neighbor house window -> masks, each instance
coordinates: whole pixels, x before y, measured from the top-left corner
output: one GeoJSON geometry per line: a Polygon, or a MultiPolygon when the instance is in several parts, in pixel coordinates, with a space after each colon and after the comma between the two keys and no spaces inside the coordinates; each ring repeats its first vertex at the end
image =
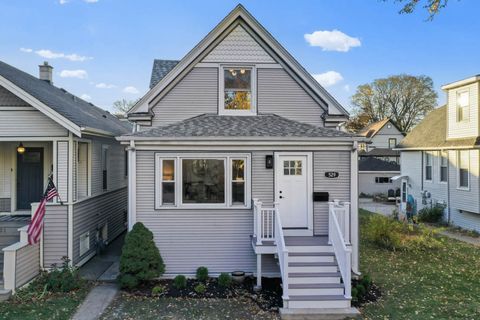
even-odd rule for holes
{"type": "Polygon", "coordinates": [[[108,188],[108,171],[107,173],[108,167],[108,146],[104,145],[103,147],[102,145],[102,156],[101,160],[102,170],[102,186],[103,190],[107,190],[108,188]]]}
{"type": "Polygon", "coordinates": [[[79,255],[81,256],[88,252],[90,249],[90,233],[88,232],[84,232],[86,233],[81,234],[79,238],[79,255]]]}
{"type": "Polygon", "coordinates": [[[440,181],[443,182],[447,182],[448,178],[448,153],[445,151],[441,151],[440,156],[440,181]]]}
{"type": "Polygon", "coordinates": [[[223,87],[223,91],[220,96],[222,101],[223,109],[220,110],[220,113],[227,114],[234,114],[245,113],[249,114],[254,112],[254,69],[251,67],[223,67],[221,70],[221,87],[223,87]]]}
{"type": "Polygon", "coordinates": [[[460,150],[462,151],[458,151],[457,157],[458,161],[458,187],[461,188],[469,188],[469,151],[467,150],[460,150]]]}
{"type": "Polygon", "coordinates": [[[463,91],[457,93],[457,120],[458,122],[463,121],[468,121],[469,119],[469,107],[470,101],[469,91],[463,91]]]}
{"type": "Polygon", "coordinates": [[[361,151],[365,152],[367,150],[367,146],[366,143],[359,143],[358,147],[359,151],[361,151]]]}
{"type": "Polygon", "coordinates": [[[392,182],[390,177],[375,177],[375,183],[380,184],[387,184],[392,182]]]}
{"type": "Polygon", "coordinates": [[[156,208],[169,207],[233,207],[237,206],[244,207],[249,207],[248,178],[249,155],[245,154],[238,155],[208,154],[201,156],[193,154],[175,155],[156,154],[156,208]]]}
{"type": "Polygon", "coordinates": [[[425,167],[425,180],[428,181],[432,181],[432,154],[427,152],[424,153],[425,167]]]}
{"type": "Polygon", "coordinates": [[[397,139],[395,138],[389,138],[388,142],[389,146],[390,149],[396,148],[395,147],[397,144],[397,139]]]}

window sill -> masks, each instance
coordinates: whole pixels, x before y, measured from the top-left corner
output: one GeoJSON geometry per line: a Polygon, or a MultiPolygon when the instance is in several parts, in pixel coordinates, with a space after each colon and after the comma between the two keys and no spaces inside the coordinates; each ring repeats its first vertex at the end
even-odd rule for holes
{"type": "Polygon", "coordinates": [[[257,115],[256,111],[252,109],[250,110],[227,110],[223,109],[223,110],[220,109],[218,113],[220,115],[239,116],[253,116],[257,115]]]}
{"type": "Polygon", "coordinates": [[[460,191],[470,191],[470,188],[468,187],[457,187],[456,189],[460,191]]]}

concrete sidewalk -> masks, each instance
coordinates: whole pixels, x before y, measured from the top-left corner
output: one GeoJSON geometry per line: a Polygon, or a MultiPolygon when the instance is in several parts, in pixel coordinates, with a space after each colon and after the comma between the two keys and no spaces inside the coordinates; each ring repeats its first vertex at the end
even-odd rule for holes
{"type": "Polygon", "coordinates": [[[119,291],[119,289],[116,284],[105,283],[94,287],[91,291],[87,296],[85,300],[80,306],[75,314],[72,318],[72,320],[94,320],[99,319],[105,310],[112,302],[119,291]]]}
{"type": "Polygon", "coordinates": [[[391,216],[396,208],[395,202],[389,203],[379,202],[375,202],[371,199],[365,198],[359,198],[359,208],[372,212],[378,213],[387,216],[391,216]]]}

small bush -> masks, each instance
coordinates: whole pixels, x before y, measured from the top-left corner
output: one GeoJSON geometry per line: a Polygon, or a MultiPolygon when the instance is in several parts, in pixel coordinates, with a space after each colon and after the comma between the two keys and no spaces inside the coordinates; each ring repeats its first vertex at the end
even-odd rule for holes
{"type": "Polygon", "coordinates": [[[194,287],[195,292],[199,294],[203,294],[206,290],[206,288],[204,284],[202,283],[199,284],[194,287]]]}
{"type": "Polygon", "coordinates": [[[76,289],[80,288],[82,280],[81,279],[78,272],[78,269],[69,265],[70,260],[66,257],[62,257],[62,265],[59,269],[56,265],[53,265],[51,271],[43,274],[38,280],[43,283],[48,291],[53,292],[69,292],[76,289]]]}
{"type": "Polygon", "coordinates": [[[185,276],[183,275],[177,275],[174,279],[174,284],[173,282],[174,287],[180,290],[186,288],[187,284],[187,280],[185,276]]]}
{"type": "Polygon", "coordinates": [[[166,291],[166,287],[161,285],[158,285],[152,288],[152,296],[159,296],[165,293],[166,291]]]}
{"type": "Polygon", "coordinates": [[[203,282],[207,280],[208,278],[208,269],[205,267],[198,267],[196,271],[196,277],[198,281],[202,281],[203,282]]]}
{"type": "Polygon", "coordinates": [[[232,280],[231,276],[227,273],[221,273],[218,278],[218,282],[219,286],[224,287],[228,287],[231,285],[232,281],[232,280]]]}
{"type": "Polygon", "coordinates": [[[119,281],[122,288],[133,288],[137,286],[142,282],[161,276],[166,269],[158,249],[154,242],[152,232],[145,227],[142,223],[139,222],[134,225],[132,229],[126,236],[120,260],[120,270],[119,281]]]}
{"type": "Polygon", "coordinates": [[[440,205],[436,205],[430,208],[426,207],[420,210],[418,213],[417,219],[419,222],[436,223],[441,221],[443,217],[444,211],[444,206],[440,205]]]}

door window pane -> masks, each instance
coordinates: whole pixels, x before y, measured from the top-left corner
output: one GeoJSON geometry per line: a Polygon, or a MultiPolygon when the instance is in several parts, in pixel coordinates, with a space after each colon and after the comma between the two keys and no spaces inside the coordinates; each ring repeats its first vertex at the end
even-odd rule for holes
{"type": "Polygon", "coordinates": [[[302,175],[302,160],[287,160],[283,162],[284,164],[284,175],[302,175]]]}
{"type": "Polygon", "coordinates": [[[182,159],[182,177],[183,203],[204,203],[208,204],[215,203],[225,203],[225,171],[224,160],[210,159],[182,159]]]}

